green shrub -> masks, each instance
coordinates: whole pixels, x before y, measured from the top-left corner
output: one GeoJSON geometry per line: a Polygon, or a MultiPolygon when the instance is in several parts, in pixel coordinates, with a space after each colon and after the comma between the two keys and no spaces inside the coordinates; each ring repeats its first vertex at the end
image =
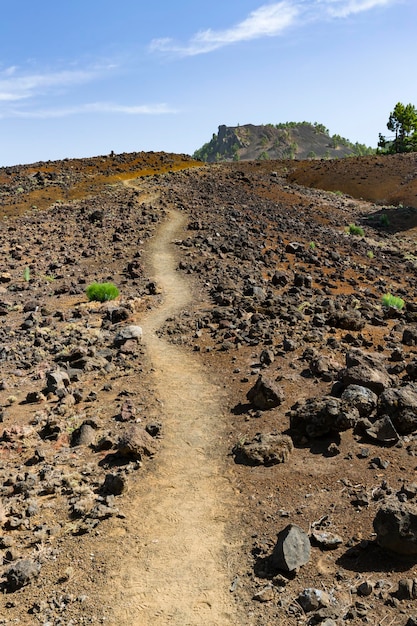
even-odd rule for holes
{"type": "Polygon", "coordinates": [[[357,236],[364,236],[364,232],[363,228],[352,223],[352,224],[349,225],[348,229],[348,233],[357,236]]]}
{"type": "Polygon", "coordinates": [[[309,244],[309,249],[311,250],[315,250],[316,246],[316,243],[312,241],[309,244]]]}
{"type": "Polygon", "coordinates": [[[388,293],[382,296],[382,302],[383,306],[388,307],[395,308],[400,310],[404,307],[405,303],[403,299],[399,297],[393,296],[392,294],[388,293]]]}
{"type": "Polygon", "coordinates": [[[86,292],[89,301],[96,301],[103,302],[115,299],[119,295],[119,291],[117,287],[112,283],[92,283],[87,287],[86,292]]]}
{"type": "Polygon", "coordinates": [[[372,250],[368,250],[370,251],[367,251],[367,257],[372,260],[374,258],[374,254],[372,250]]]}
{"type": "Polygon", "coordinates": [[[381,226],[386,227],[388,227],[390,224],[389,218],[388,218],[387,214],[382,214],[380,217],[380,222],[381,226]]]}

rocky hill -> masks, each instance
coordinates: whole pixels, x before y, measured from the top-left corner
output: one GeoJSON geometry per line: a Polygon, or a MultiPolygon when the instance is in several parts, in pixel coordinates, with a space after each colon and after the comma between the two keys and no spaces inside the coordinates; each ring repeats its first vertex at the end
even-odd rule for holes
{"type": "Polygon", "coordinates": [[[294,159],[331,159],[342,158],[347,156],[372,154],[374,150],[362,144],[353,143],[339,135],[330,135],[328,129],[321,124],[304,122],[289,122],[281,124],[254,125],[250,124],[233,127],[223,125],[219,126],[218,133],[213,135],[212,139],[194,152],[194,157],[206,162],[236,161],[245,160],[294,159]]]}
{"type": "Polygon", "coordinates": [[[88,624],[178,626],[350,625],[367,624],[410,626],[417,624],[417,488],[416,484],[417,416],[416,159],[412,154],[319,161],[268,161],[203,165],[183,156],[136,153],[1,169],[0,278],[0,624],[84,626],[88,624]],[[88,301],[85,287],[94,281],[114,281],[121,293],[110,302],[88,301]],[[390,293],[397,298],[390,307],[382,299],[390,293]]]}

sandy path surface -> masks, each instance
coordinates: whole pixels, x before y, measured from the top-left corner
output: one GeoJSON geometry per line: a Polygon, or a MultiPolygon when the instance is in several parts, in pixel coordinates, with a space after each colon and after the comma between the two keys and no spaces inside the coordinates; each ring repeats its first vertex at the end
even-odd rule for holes
{"type": "Polygon", "coordinates": [[[192,298],[187,282],[176,270],[175,247],[171,241],[180,236],[187,217],[178,212],[170,211],[167,220],[159,229],[149,248],[154,280],[164,293],[164,302],[160,308],[151,312],[146,319],[140,321],[144,332],[144,341],[153,365],[156,391],[161,403],[164,427],[162,447],[155,460],[155,470],[139,477],[132,508],[126,519],[129,531],[122,540],[126,546],[119,579],[121,599],[115,618],[117,625],[139,625],[143,626],[173,624],[183,626],[220,625],[225,626],[238,623],[232,598],[229,589],[233,575],[228,570],[228,545],[225,534],[228,509],[233,506],[233,490],[223,470],[225,450],[221,440],[222,430],[221,393],[208,379],[197,357],[186,353],[183,349],[157,337],[156,332],[166,319],[186,307],[192,298]]]}

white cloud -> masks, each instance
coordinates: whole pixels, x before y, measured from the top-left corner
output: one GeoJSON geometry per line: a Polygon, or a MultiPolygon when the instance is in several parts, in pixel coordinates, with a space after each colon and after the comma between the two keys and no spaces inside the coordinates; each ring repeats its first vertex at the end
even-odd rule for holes
{"type": "Polygon", "coordinates": [[[74,115],[93,113],[132,115],[153,115],[174,114],[179,111],[171,108],[166,104],[162,103],[139,105],[122,105],[114,103],[104,102],[97,102],[95,103],[89,103],[67,107],[60,107],[48,109],[12,109],[0,112],[0,118],[42,119],[62,118],[74,115]]]}
{"type": "Polygon", "coordinates": [[[53,88],[59,88],[72,86],[89,82],[95,79],[102,74],[105,68],[94,68],[83,70],[64,70],[56,72],[34,73],[18,73],[16,68],[10,68],[0,73],[0,101],[17,101],[33,97],[45,93],[53,88]]]}
{"type": "Polygon", "coordinates": [[[284,0],[280,2],[262,6],[253,12],[244,20],[229,29],[218,31],[210,29],[199,32],[193,36],[187,45],[178,45],[170,38],[152,40],[150,47],[152,51],[173,52],[185,56],[192,56],[213,51],[224,46],[243,41],[247,41],[264,37],[277,36],[294,23],[299,11],[297,4],[288,0],[284,0]]]}
{"type": "Polygon", "coordinates": [[[375,8],[388,6],[393,4],[398,0],[324,0],[327,7],[328,14],[332,17],[347,17],[350,15],[370,10],[375,8]]]}
{"type": "Polygon", "coordinates": [[[225,46],[240,42],[279,35],[292,26],[322,19],[345,18],[351,15],[381,7],[386,7],[397,3],[401,0],[282,0],[282,1],[264,5],[250,13],[248,17],[229,29],[216,31],[211,29],[201,31],[192,36],[188,43],[183,44],[177,43],[171,38],[153,39],[150,45],[150,50],[154,52],[162,52],[176,54],[180,56],[193,56],[214,51],[225,46]]]}

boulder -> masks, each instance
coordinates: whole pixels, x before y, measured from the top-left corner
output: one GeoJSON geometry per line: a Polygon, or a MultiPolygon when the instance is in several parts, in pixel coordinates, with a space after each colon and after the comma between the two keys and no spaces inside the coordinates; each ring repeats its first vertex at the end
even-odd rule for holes
{"type": "Polygon", "coordinates": [[[261,410],[268,410],[278,406],[284,401],[284,392],[278,385],[276,382],[261,374],[258,378],[255,384],[248,392],[246,396],[249,402],[250,402],[257,408],[261,410]]]}
{"type": "Polygon", "coordinates": [[[54,393],[59,389],[66,389],[70,384],[70,379],[68,375],[65,371],[61,370],[54,370],[46,373],[46,381],[47,391],[54,393]]]}
{"type": "Polygon", "coordinates": [[[274,568],[290,572],[295,570],[308,562],[310,558],[311,550],[310,542],[307,534],[303,529],[296,525],[290,524],[281,531],[277,537],[277,541],[271,556],[271,564],[274,568]]]}
{"type": "Polygon", "coordinates": [[[6,584],[9,592],[13,592],[27,585],[38,577],[41,569],[41,565],[30,559],[24,559],[16,562],[6,571],[6,584]]]}
{"type": "Polygon", "coordinates": [[[369,388],[358,385],[350,385],[342,392],[341,400],[357,408],[361,417],[368,417],[376,408],[378,400],[378,396],[369,388]]]}
{"type": "Polygon", "coordinates": [[[156,440],[149,435],[144,428],[136,424],[130,424],[121,434],[118,439],[117,448],[118,452],[124,456],[132,457],[139,460],[144,456],[151,456],[156,453],[158,446],[156,440]]]}
{"type": "Polygon", "coordinates": [[[290,415],[290,426],[292,430],[296,430],[311,438],[320,437],[335,432],[343,431],[354,427],[358,421],[360,416],[357,408],[350,405],[337,398],[328,396],[320,398],[311,398],[300,402],[293,406],[290,415]]]}
{"type": "Polygon", "coordinates": [[[383,548],[397,554],[417,557],[417,506],[409,503],[401,503],[394,501],[387,502],[378,510],[373,522],[373,526],[377,536],[377,543],[383,548]]]}
{"type": "Polygon", "coordinates": [[[235,446],[233,451],[237,460],[250,465],[264,465],[268,466],[281,463],[286,462],[294,448],[292,440],[289,436],[285,435],[272,433],[264,434],[258,433],[252,441],[246,441],[235,446]]]}
{"type": "Polygon", "coordinates": [[[114,340],[115,346],[121,346],[127,341],[133,339],[140,343],[142,336],[143,332],[141,326],[129,325],[122,328],[117,334],[114,340]]]}
{"type": "Polygon", "coordinates": [[[359,311],[352,311],[342,312],[336,311],[329,317],[328,322],[329,326],[346,330],[355,331],[359,331],[363,329],[365,325],[366,321],[361,315],[359,311]]]}
{"type": "Polygon", "coordinates": [[[345,386],[354,385],[362,386],[370,389],[374,392],[379,395],[386,389],[391,386],[391,379],[381,359],[368,354],[365,354],[358,350],[348,352],[346,356],[346,367],[339,373],[339,378],[345,386]]]}
{"type": "Polygon", "coordinates": [[[396,430],[401,434],[409,434],[417,431],[417,384],[411,383],[402,387],[388,389],[381,394],[378,405],[378,414],[389,416],[396,430]]]}

